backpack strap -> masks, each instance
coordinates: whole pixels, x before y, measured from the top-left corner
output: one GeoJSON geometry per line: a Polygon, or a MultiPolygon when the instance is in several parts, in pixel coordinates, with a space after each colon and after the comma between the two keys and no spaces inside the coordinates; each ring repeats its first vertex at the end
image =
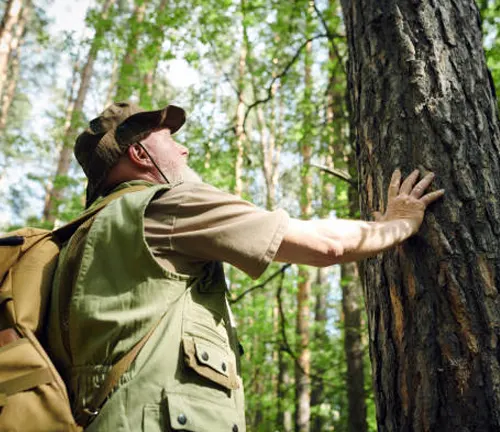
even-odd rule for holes
{"type": "Polygon", "coordinates": [[[135,185],[117,191],[110,194],[105,197],[94,207],[88,209],[78,217],[65,225],[53,231],[53,233],[59,240],[63,242],[69,239],[76,231],[80,225],[89,219],[95,216],[107,205],[112,201],[125,194],[140,191],[149,187],[145,185],[135,185]]]}

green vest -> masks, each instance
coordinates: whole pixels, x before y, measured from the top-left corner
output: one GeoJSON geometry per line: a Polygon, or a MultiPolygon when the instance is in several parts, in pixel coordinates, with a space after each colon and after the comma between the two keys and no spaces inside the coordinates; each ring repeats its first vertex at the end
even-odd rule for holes
{"type": "Polygon", "coordinates": [[[202,273],[190,276],[168,271],[156,262],[144,238],[144,211],[155,195],[172,187],[168,185],[157,185],[138,192],[126,194],[107,205],[98,215],[93,223],[82,226],[62,250],[56,274],[49,323],[49,348],[67,383],[75,412],[83,409],[105,377],[111,366],[125,354],[161,319],[160,323],[130,368],[121,379],[120,385],[103,406],[100,413],[90,425],[88,431],[173,431],[245,431],[243,387],[239,372],[238,343],[231,313],[226,297],[226,287],[222,264],[218,262],[207,262],[202,273]]]}

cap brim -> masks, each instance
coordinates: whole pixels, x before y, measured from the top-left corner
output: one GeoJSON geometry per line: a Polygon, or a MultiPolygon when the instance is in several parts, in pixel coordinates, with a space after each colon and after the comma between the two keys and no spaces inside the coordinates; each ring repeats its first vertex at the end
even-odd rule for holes
{"type": "Polygon", "coordinates": [[[144,138],[148,134],[156,130],[168,128],[173,135],[184,125],[186,118],[185,111],[181,108],[174,105],[169,105],[161,110],[151,111],[146,111],[135,114],[129,117],[117,126],[115,133],[116,141],[122,146],[128,146],[144,138]]]}

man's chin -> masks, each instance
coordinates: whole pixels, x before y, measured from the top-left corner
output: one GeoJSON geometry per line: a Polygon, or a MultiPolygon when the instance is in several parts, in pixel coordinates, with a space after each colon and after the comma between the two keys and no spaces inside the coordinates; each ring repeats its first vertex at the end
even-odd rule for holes
{"type": "Polygon", "coordinates": [[[194,170],[187,166],[183,169],[181,176],[183,181],[186,182],[201,182],[203,181],[201,177],[194,170]]]}

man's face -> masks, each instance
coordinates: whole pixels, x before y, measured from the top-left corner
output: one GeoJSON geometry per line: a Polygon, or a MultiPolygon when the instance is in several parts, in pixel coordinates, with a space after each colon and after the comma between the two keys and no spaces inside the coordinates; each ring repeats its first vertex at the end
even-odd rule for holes
{"type": "MultiPolygon", "coordinates": [[[[142,140],[142,144],[147,150],[169,181],[170,183],[174,183],[183,179],[183,173],[187,166],[187,159],[189,152],[186,147],[174,141],[168,129],[163,129],[158,131],[151,133],[146,139],[142,140]]],[[[164,183],[163,177],[153,168],[155,176],[160,183],[164,183]]]]}

